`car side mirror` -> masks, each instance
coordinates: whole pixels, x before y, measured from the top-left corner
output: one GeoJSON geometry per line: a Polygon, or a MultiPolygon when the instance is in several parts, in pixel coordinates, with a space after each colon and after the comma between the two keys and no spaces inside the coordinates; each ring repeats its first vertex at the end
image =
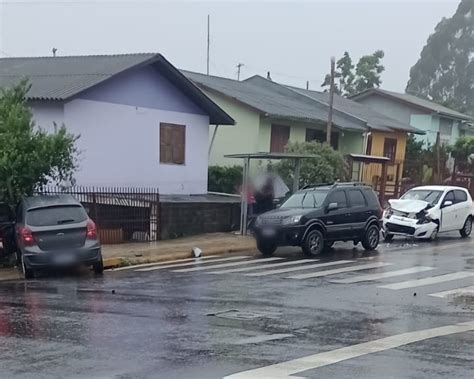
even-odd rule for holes
{"type": "Polygon", "coordinates": [[[335,210],[339,209],[338,208],[338,203],[329,203],[327,207],[327,211],[329,212],[335,210]]]}
{"type": "Polygon", "coordinates": [[[442,207],[444,208],[452,205],[453,203],[452,201],[448,200],[446,202],[445,200],[442,207]]]}

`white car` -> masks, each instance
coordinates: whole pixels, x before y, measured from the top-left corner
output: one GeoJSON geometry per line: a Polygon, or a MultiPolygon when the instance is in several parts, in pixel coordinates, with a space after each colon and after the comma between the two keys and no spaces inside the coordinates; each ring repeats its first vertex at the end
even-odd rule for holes
{"type": "Polygon", "coordinates": [[[383,212],[383,227],[382,231],[385,241],[391,241],[395,235],[406,236],[423,239],[436,239],[437,235],[442,232],[459,231],[462,238],[468,237],[471,233],[474,214],[474,207],[470,194],[465,188],[449,186],[424,186],[414,188],[405,193],[399,200],[389,200],[390,207],[383,212]]]}

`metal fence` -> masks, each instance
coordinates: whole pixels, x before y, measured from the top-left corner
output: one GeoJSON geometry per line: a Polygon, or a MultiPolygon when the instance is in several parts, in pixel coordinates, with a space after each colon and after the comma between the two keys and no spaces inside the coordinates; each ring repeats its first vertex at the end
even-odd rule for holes
{"type": "Polygon", "coordinates": [[[160,201],[158,189],[152,188],[108,187],[78,187],[44,187],[38,193],[49,195],[70,194],[82,203],[91,218],[96,224],[101,242],[105,244],[112,244],[128,242],[134,242],[155,241],[159,239],[160,233],[160,201]]]}

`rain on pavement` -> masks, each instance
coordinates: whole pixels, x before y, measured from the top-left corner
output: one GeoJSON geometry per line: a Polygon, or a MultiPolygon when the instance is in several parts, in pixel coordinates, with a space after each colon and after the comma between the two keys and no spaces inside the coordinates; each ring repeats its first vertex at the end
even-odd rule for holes
{"type": "Polygon", "coordinates": [[[91,274],[71,275],[48,275],[29,281],[16,279],[0,282],[0,378],[226,378],[351,378],[355,375],[364,378],[418,378],[471,377],[474,366],[474,243],[470,239],[462,240],[454,235],[440,238],[437,243],[409,242],[404,239],[381,245],[377,251],[368,253],[349,244],[336,244],[334,249],[317,259],[306,259],[299,250],[281,249],[272,259],[246,254],[224,256],[106,272],[102,278],[91,274]]]}

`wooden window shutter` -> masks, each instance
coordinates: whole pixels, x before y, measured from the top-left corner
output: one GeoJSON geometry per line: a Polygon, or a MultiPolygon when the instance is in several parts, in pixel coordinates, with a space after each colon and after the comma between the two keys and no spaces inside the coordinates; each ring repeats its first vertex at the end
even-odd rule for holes
{"type": "Polygon", "coordinates": [[[185,125],[181,125],[162,123],[160,125],[160,163],[171,164],[185,164],[185,125]]]}
{"type": "Polygon", "coordinates": [[[284,153],[285,148],[288,143],[290,135],[290,127],[288,126],[271,124],[271,131],[270,152],[284,153]]]}

